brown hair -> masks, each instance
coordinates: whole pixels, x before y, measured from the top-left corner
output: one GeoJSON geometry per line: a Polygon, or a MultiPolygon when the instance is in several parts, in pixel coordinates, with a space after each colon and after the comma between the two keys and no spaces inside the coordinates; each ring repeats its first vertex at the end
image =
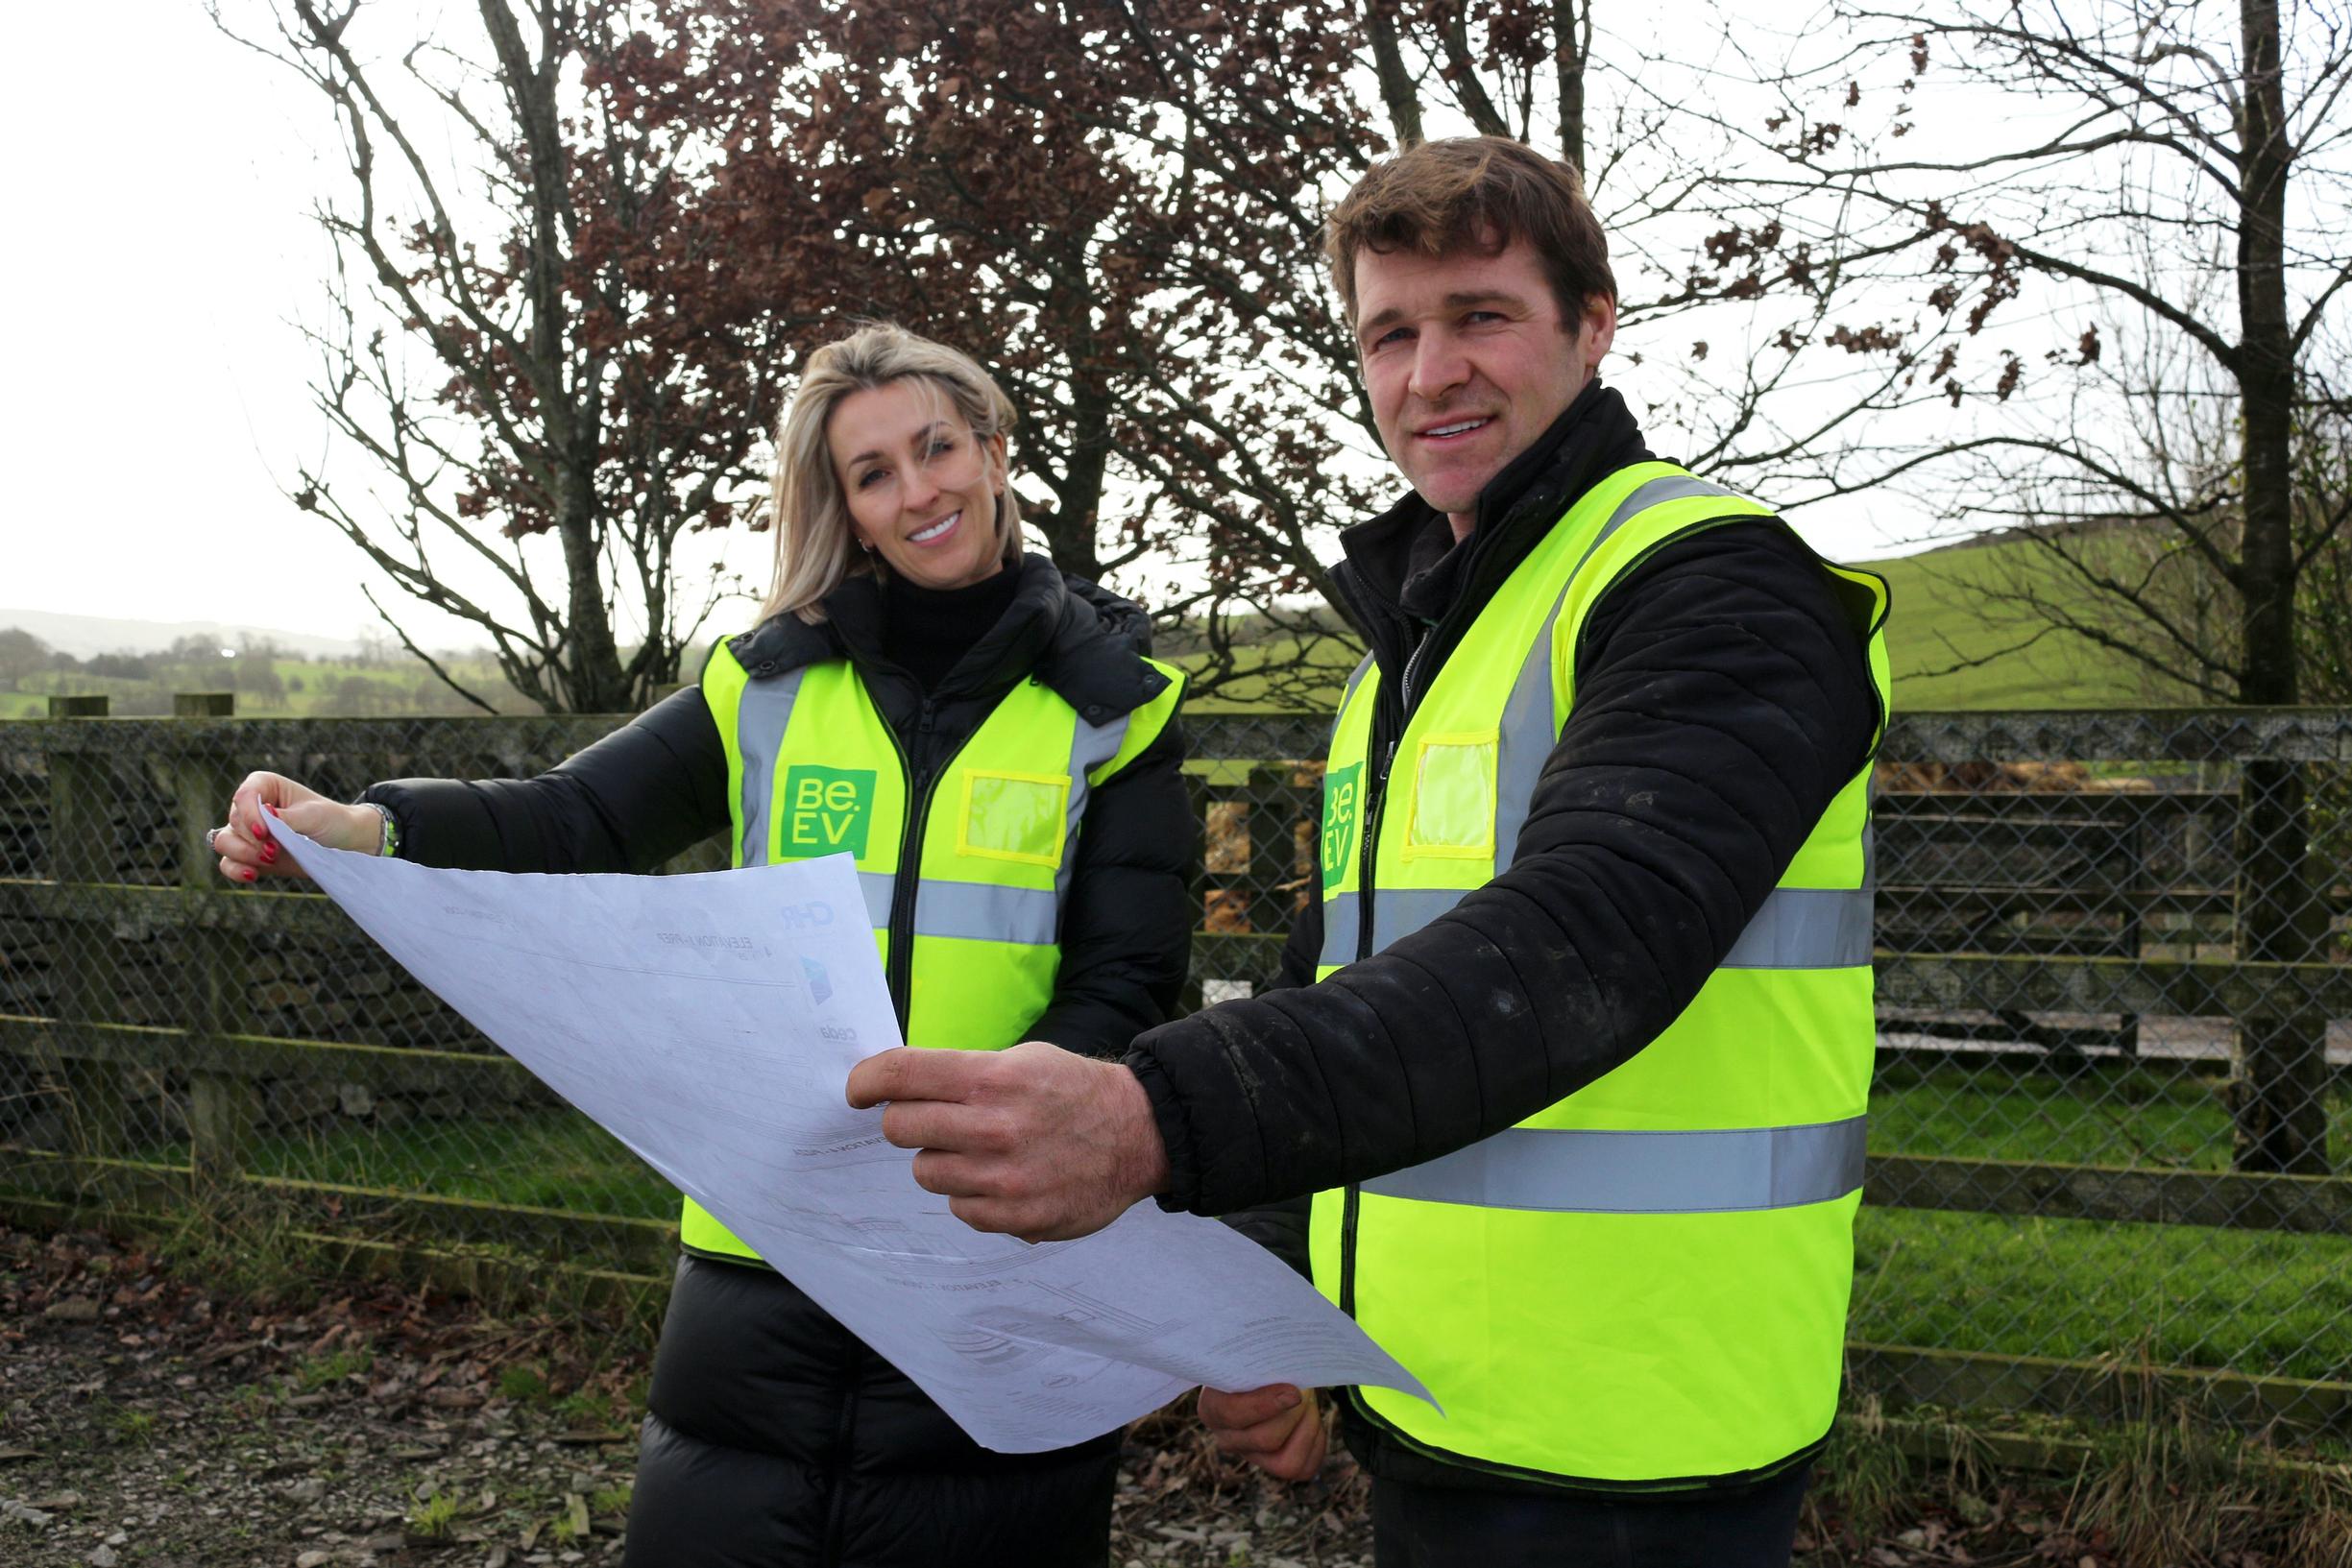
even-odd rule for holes
{"type": "Polygon", "coordinates": [[[1576,332],[1591,297],[1617,298],[1605,236],[1588,205],[1576,169],[1508,137],[1480,136],[1425,141],[1372,166],[1339,204],[1327,222],[1325,247],[1346,321],[1356,320],[1355,262],[1360,252],[1411,252],[1434,258],[1467,250],[1491,256],[1523,238],[1540,255],[1566,330],[1576,332]]]}

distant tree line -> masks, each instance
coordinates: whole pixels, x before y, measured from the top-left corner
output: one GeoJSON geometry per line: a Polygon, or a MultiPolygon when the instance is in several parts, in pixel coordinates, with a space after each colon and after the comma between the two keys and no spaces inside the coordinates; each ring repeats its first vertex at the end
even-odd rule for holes
{"type": "MultiPolygon", "coordinates": [[[[234,648],[204,636],[184,636],[155,651],[103,651],[82,659],[21,628],[0,628],[0,691],[40,694],[108,694],[115,715],[168,713],[175,692],[228,691],[237,694],[240,712],[252,713],[307,712],[343,716],[464,713],[474,709],[424,663],[377,643],[347,656],[313,661],[291,653],[270,639],[243,635],[234,648]]],[[[487,683],[502,712],[526,706],[503,684],[487,683]]]]}

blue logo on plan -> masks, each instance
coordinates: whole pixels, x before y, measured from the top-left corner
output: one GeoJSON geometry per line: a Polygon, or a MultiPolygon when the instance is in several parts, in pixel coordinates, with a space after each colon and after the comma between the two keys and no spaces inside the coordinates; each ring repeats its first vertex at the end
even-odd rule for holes
{"type": "Polygon", "coordinates": [[[812,1001],[820,1004],[827,1001],[833,993],[825,966],[812,958],[802,956],[801,963],[809,984],[812,1001]]]}

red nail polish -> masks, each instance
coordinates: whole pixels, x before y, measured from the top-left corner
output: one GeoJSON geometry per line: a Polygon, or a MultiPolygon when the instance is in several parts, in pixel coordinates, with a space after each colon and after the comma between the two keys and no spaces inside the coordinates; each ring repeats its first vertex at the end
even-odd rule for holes
{"type": "Polygon", "coordinates": [[[258,873],[256,869],[251,867],[243,868],[243,878],[250,882],[257,879],[258,873]]]}
{"type": "Polygon", "coordinates": [[[265,842],[261,847],[261,857],[265,863],[273,863],[278,855],[278,848],[274,842],[265,842]]]}

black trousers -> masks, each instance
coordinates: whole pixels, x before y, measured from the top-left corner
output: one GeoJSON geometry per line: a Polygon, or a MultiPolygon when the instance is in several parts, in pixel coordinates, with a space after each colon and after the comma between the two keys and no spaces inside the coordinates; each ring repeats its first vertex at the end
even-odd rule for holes
{"type": "Polygon", "coordinates": [[[1119,1451],[1117,1435],[1042,1455],[1001,1455],[980,1448],[929,1398],[779,1273],[691,1256],[681,1262],[656,1358],[628,1525],[624,1568],[1104,1568],[1119,1451]]]}
{"type": "Polygon", "coordinates": [[[1376,1568],[1787,1568],[1810,1464],[1803,1464],[1754,1488],[1737,1494],[1683,1493],[1615,1499],[1581,1494],[1543,1495],[1424,1486],[1375,1479],[1371,1503],[1376,1568]]]}

